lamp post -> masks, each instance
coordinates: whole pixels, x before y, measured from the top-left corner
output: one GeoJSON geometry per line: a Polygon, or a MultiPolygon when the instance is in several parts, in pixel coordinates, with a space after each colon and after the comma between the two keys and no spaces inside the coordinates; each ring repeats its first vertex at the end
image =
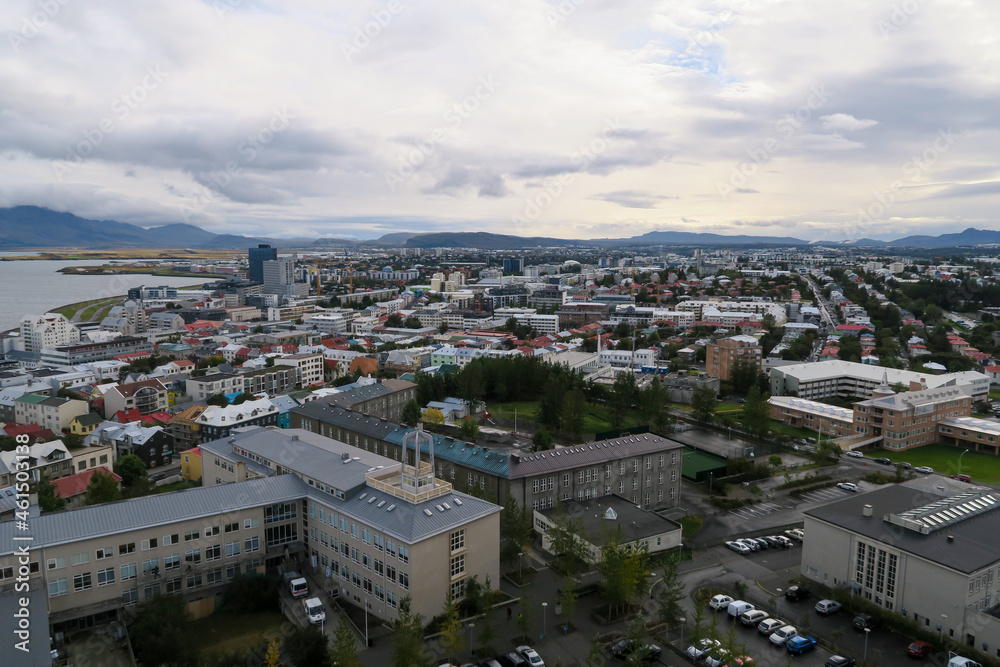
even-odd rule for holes
{"type": "Polygon", "coordinates": [[[864,656],[863,660],[867,661],[867,655],[868,637],[872,629],[867,627],[863,629],[865,633],[864,656]]]}
{"type": "Polygon", "coordinates": [[[960,455],[959,457],[958,464],[958,474],[961,474],[962,467],[961,469],[962,458],[966,452],[967,453],[968,453],[969,449],[965,449],[960,455]]]}
{"type": "Polygon", "coordinates": [[[541,636],[541,640],[545,638],[546,626],[546,614],[548,603],[543,601],[541,604],[543,611],[543,627],[541,636]]]}
{"type": "Polygon", "coordinates": [[[523,568],[523,559],[524,553],[523,551],[519,553],[519,583],[523,583],[523,576],[522,572],[523,568]]]}
{"type": "Polygon", "coordinates": [[[473,622],[468,623],[470,646],[472,655],[475,656],[475,652],[474,641],[475,638],[474,633],[475,623],[473,622]]]}
{"type": "Polygon", "coordinates": [[[678,620],[680,624],[680,635],[681,643],[683,644],[684,629],[684,625],[687,619],[682,617],[678,619],[678,620]]]}
{"type": "Polygon", "coordinates": [[[780,600],[783,592],[783,588],[776,588],[777,594],[775,599],[776,607],[776,614],[780,619],[780,600]]]}

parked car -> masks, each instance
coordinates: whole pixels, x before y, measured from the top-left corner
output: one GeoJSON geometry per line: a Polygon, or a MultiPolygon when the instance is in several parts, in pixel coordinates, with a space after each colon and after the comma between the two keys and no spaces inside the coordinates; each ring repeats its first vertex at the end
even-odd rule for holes
{"type": "Polygon", "coordinates": [[[860,630],[873,629],[879,625],[879,620],[870,614],[859,614],[854,618],[853,623],[854,627],[860,630]]]}
{"type": "Polygon", "coordinates": [[[789,600],[794,602],[808,598],[810,594],[808,590],[798,585],[795,585],[788,588],[785,592],[785,597],[789,600]]]}
{"type": "Polygon", "coordinates": [[[909,656],[917,658],[923,658],[930,654],[933,650],[933,646],[927,642],[918,640],[909,644],[906,651],[909,656]]]}
{"type": "Polygon", "coordinates": [[[754,538],[746,538],[759,546],[760,549],[763,550],[769,549],[771,545],[763,538],[759,537],[754,538]]]}
{"type": "Polygon", "coordinates": [[[706,638],[701,640],[695,644],[690,646],[685,650],[685,654],[692,658],[694,660],[699,660],[707,654],[715,649],[720,647],[721,643],[716,640],[706,638]]]}
{"type": "Polygon", "coordinates": [[[725,648],[717,648],[710,652],[705,659],[706,664],[710,667],[720,667],[728,661],[729,653],[725,648]]]}
{"type": "Polygon", "coordinates": [[[848,456],[854,458],[863,458],[864,454],[861,452],[853,450],[852,450],[845,453],[847,457],[848,456]]]}
{"type": "Polygon", "coordinates": [[[766,636],[769,636],[782,627],[788,624],[780,619],[772,618],[768,618],[758,624],[757,628],[759,633],[766,636]]]}
{"type": "Polygon", "coordinates": [[[915,471],[924,474],[930,474],[934,472],[933,468],[926,466],[919,466],[914,468],[915,471]]]}
{"type": "Polygon", "coordinates": [[[745,612],[755,609],[755,606],[751,603],[741,600],[735,600],[729,604],[727,611],[728,615],[733,619],[740,617],[745,612]]]}
{"type": "Polygon", "coordinates": [[[770,536],[775,540],[782,546],[788,548],[793,547],[793,541],[787,537],[783,535],[770,536]]]}
{"type": "Polygon", "coordinates": [[[950,478],[969,483],[972,481],[970,476],[965,474],[958,474],[950,476],[952,477],[950,478]]]}
{"type": "Polygon", "coordinates": [[[762,621],[768,618],[768,614],[762,610],[756,609],[752,609],[741,614],[739,618],[742,625],[750,627],[756,627],[762,621]]]}
{"type": "Polygon", "coordinates": [[[817,640],[810,636],[795,636],[786,641],[785,646],[789,653],[795,655],[799,655],[815,649],[817,644],[817,640]]]}
{"type": "Polygon", "coordinates": [[[723,667],[755,667],[756,663],[755,659],[747,655],[731,657],[723,667]]]}
{"type": "Polygon", "coordinates": [[[637,651],[639,659],[644,662],[654,662],[658,661],[662,651],[661,647],[651,644],[643,644],[636,647],[634,643],[628,639],[623,639],[612,646],[611,651],[612,655],[616,658],[624,660],[637,651]]]}
{"type": "Polygon", "coordinates": [[[712,597],[709,602],[709,606],[714,610],[719,611],[724,609],[728,609],[728,605],[733,601],[733,597],[723,594],[719,594],[712,597]]]}
{"type": "Polygon", "coordinates": [[[494,659],[491,658],[482,660],[479,664],[479,667],[502,667],[498,661],[494,659]]]}
{"type": "Polygon", "coordinates": [[[517,653],[525,659],[530,667],[544,667],[544,662],[538,653],[532,648],[526,645],[523,645],[516,648],[517,653]]]}
{"type": "Polygon", "coordinates": [[[804,530],[796,528],[784,531],[785,535],[795,540],[800,541],[804,540],[804,530]]]}
{"type": "Polygon", "coordinates": [[[726,541],[725,546],[733,550],[742,555],[752,553],[752,550],[741,542],[733,541],[726,541]]]}
{"type": "Polygon", "coordinates": [[[909,463],[907,462],[902,462],[897,465],[903,466],[902,467],[902,468],[907,470],[912,469],[913,466],[909,463]]]}
{"type": "Polygon", "coordinates": [[[856,484],[848,482],[842,482],[837,484],[837,487],[843,490],[851,492],[858,492],[858,487],[856,484]]]}
{"type": "Polygon", "coordinates": [[[815,605],[815,609],[818,613],[826,615],[832,614],[840,610],[842,607],[841,603],[833,600],[825,599],[820,601],[815,605]]]}
{"type": "Polygon", "coordinates": [[[497,661],[501,664],[501,667],[527,667],[527,661],[520,655],[516,652],[510,652],[497,657],[497,661]]]}
{"type": "Polygon", "coordinates": [[[788,640],[798,635],[796,628],[790,625],[786,625],[776,630],[770,635],[769,639],[771,643],[779,646],[784,644],[788,640]]]}
{"type": "Polygon", "coordinates": [[[833,655],[825,662],[825,667],[853,667],[856,663],[855,659],[850,657],[838,655],[833,655]]]}
{"type": "Polygon", "coordinates": [[[741,538],[736,541],[744,545],[748,548],[755,552],[760,550],[760,546],[753,541],[745,538],[741,538]]]}
{"type": "Polygon", "coordinates": [[[890,459],[883,457],[879,457],[873,459],[874,462],[885,465],[892,465],[892,461],[890,459]]]}

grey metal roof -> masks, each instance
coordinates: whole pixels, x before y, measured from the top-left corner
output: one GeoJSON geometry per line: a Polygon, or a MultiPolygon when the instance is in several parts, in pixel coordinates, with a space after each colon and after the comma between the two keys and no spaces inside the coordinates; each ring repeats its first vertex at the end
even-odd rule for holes
{"type": "Polygon", "coordinates": [[[601,545],[609,532],[621,526],[624,542],[634,542],[675,530],[681,530],[680,524],[647,510],[641,509],[625,498],[614,494],[588,500],[563,502],[560,508],[550,508],[539,512],[551,520],[556,519],[561,513],[570,518],[582,520],[584,536],[591,544],[601,545]],[[616,516],[612,519],[605,518],[605,512],[610,508],[616,516]]]}
{"type": "Polygon", "coordinates": [[[392,431],[398,428],[397,424],[376,417],[372,417],[331,404],[321,399],[308,402],[292,410],[292,412],[335,426],[347,429],[353,432],[385,440],[392,431]]]}
{"type": "Polygon", "coordinates": [[[6,593],[0,595],[0,633],[9,640],[4,652],[4,663],[24,667],[50,667],[53,663],[51,655],[51,641],[48,630],[49,626],[48,607],[45,590],[39,585],[26,592],[16,592],[11,586],[6,593]],[[15,631],[18,627],[18,618],[14,615],[20,608],[21,597],[26,597],[28,602],[27,609],[30,614],[31,628],[30,641],[27,645],[28,652],[17,650],[11,645],[22,640],[16,638],[15,631]]]}
{"type": "Polygon", "coordinates": [[[562,447],[542,452],[525,454],[511,458],[509,475],[511,479],[527,477],[570,469],[585,465],[602,464],[620,459],[683,448],[681,443],[650,433],[631,435],[569,447],[562,447]]]}
{"type": "Polygon", "coordinates": [[[895,515],[940,501],[961,491],[970,491],[969,484],[936,479],[937,485],[945,485],[945,490],[927,489],[926,485],[914,484],[889,485],[868,493],[852,494],[844,499],[806,511],[806,515],[879,542],[884,542],[914,555],[967,574],[995,564],[1000,558],[1000,512],[988,512],[953,523],[944,529],[925,534],[882,520],[889,515],[895,515]],[[863,516],[862,510],[866,504],[872,505],[873,511],[870,517],[863,516]],[[948,536],[955,539],[949,542],[948,536]]]}
{"type": "MultiPolygon", "coordinates": [[[[202,487],[41,515],[30,519],[31,548],[35,549],[102,536],[170,524],[234,510],[300,499],[305,495],[306,484],[295,475],[281,475],[272,478],[229,484],[202,487]]],[[[13,540],[16,534],[14,521],[0,522],[0,555],[11,554],[18,543],[13,540]]]]}
{"type": "Polygon", "coordinates": [[[360,387],[319,399],[315,402],[326,403],[332,405],[338,405],[349,407],[357,403],[363,402],[393,393],[393,390],[383,384],[379,383],[360,387]]]}

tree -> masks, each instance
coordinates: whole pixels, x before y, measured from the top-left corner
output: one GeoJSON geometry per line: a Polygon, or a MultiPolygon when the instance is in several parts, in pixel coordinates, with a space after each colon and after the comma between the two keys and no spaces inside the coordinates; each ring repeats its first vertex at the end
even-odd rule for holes
{"type": "MultiPolygon", "coordinates": [[[[490,655],[494,653],[493,644],[497,636],[494,611],[488,608],[485,612],[477,621],[478,632],[476,642],[480,648],[481,654],[490,655]]],[[[487,594],[492,595],[492,591],[487,589],[487,594]]]]}
{"type": "Polygon", "coordinates": [[[744,359],[739,359],[732,367],[730,373],[730,380],[736,393],[741,394],[746,394],[756,381],[759,370],[758,365],[754,362],[744,359]]]}
{"type": "Polygon", "coordinates": [[[529,591],[526,587],[523,591],[519,608],[517,620],[517,625],[522,637],[526,639],[531,635],[532,619],[533,606],[531,596],[529,591]]]}
{"type": "Polygon", "coordinates": [[[214,394],[206,397],[206,404],[210,406],[225,407],[229,405],[228,399],[222,394],[214,394]]]}
{"type": "Polygon", "coordinates": [[[769,430],[770,408],[768,401],[769,395],[765,393],[761,393],[757,386],[752,386],[748,392],[743,411],[743,421],[747,431],[758,437],[764,437],[769,430]]]}
{"type": "Polygon", "coordinates": [[[546,535],[549,541],[550,549],[566,571],[571,575],[583,570],[590,558],[590,553],[582,537],[584,530],[582,518],[567,517],[561,503],[546,535]]]}
{"type": "Polygon", "coordinates": [[[404,407],[401,418],[401,420],[404,424],[412,427],[417,425],[421,418],[421,410],[416,400],[411,399],[404,407]]]}
{"type": "Polygon", "coordinates": [[[393,660],[395,667],[430,667],[430,658],[424,647],[423,636],[423,622],[422,615],[413,613],[411,609],[411,598],[407,596],[400,600],[398,617],[392,623],[393,660]]]}
{"type": "Polygon", "coordinates": [[[772,454],[768,459],[769,465],[774,468],[780,467],[782,464],[782,458],[776,454],[772,454]]]}
{"type": "Polygon", "coordinates": [[[432,407],[430,408],[426,408],[422,411],[421,420],[423,423],[434,426],[440,425],[444,423],[444,417],[441,410],[432,407]]]}
{"type": "Polygon", "coordinates": [[[36,492],[38,496],[38,501],[41,513],[45,513],[57,511],[64,509],[66,503],[65,499],[60,497],[55,487],[44,473],[42,473],[36,485],[36,492]]]}
{"type": "Polygon", "coordinates": [[[683,583],[678,578],[678,560],[672,557],[667,559],[662,577],[661,586],[657,598],[659,620],[669,626],[683,616],[684,611],[681,603],[684,597],[683,583]]]}
{"type": "Polygon", "coordinates": [[[577,580],[574,576],[568,574],[563,577],[563,585],[559,592],[559,602],[561,606],[561,610],[567,622],[573,617],[578,597],[576,593],[577,580]]]}
{"type": "Polygon", "coordinates": [[[148,665],[187,665],[194,659],[193,644],[189,641],[191,628],[193,623],[182,597],[174,595],[158,595],[140,605],[136,617],[128,629],[137,662],[148,665]]]}
{"type": "Polygon", "coordinates": [[[509,565],[517,563],[526,545],[530,543],[532,538],[533,522],[532,515],[526,507],[521,507],[514,496],[510,496],[504,508],[501,523],[501,560],[509,565]]]}
{"type": "Polygon", "coordinates": [[[550,449],[552,445],[552,437],[544,427],[540,427],[535,433],[532,440],[533,446],[533,451],[542,451],[550,449]]]}
{"type": "Polygon", "coordinates": [[[447,323],[443,322],[439,325],[438,329],[439,333],[443,335],[447,333],[449,329],[449,327],[447,323]]]}
{"type": "Polygon", "coordinates": [[[405,322],[401,314],[399,313],[393,313],[389,315],[384,325],[389,328],[404,328],[405,322]]]}
{"type": "Polygon", "coordinates": [[[563,431],[571,440],[576,441],[580,440],[582,436],[583,421],[586,414],[586,401],[583,392],[577,388],[566,393],[563,399],[562,408],[562,416],[561,420],[563,431]]]}
{"type": "Polygon", "coordinates": [[[620,428],[624,423],[629,411],[635,404],[638,391],[634,375],[629,369],[618,374],[613,385],[610,401],[611,413],[611,423],[614,428],[620,428]]]}
{"type": "Polygon", "coordinates": [[[592,639],[589,652],[586,661],[586,667],[606,667],[608,663],[607,651],[602,643],[598,634],[595,634],[592,639]]]}
{"type": "Polygon", "coordinates": [[[423,326],[419,318],[413,315],[409,315],[406,319],[403,324],[404,327],[410,329],[419,329],[423,327],[423,326]]]}
{"type": "Polygon", "coordinates": [[[272,639],[268,646],[267,651],[264,657],[264,667],[282,667],[283,663],[280,659],[279,644],[276,639],[272,639]]]}
{"type": "Polygon", "coordinates": [[[703,384],[695,389],[692,393],[692,414],[700,423],[709,423],[713,419],[718,405],[718,401],[715,390],[709,384],[703,384]]]}
{"type": "Polygon", "coordinates": [[[65,433],[62,437],[63,444],[70,450],[77,449],[83,446],[83,437],[78,434],[70,433],[65,433]]]}
{"type": "Polygon", "coordinates": [[[232,404],[235,405],[239,405],[248,401],[254,401],[258,399],[254,394],[246,392],[242,392],[235,397],[232,404]]]}
{"type": "Polygon", "coordinates": [[[459,617],[458,607],[449,593],[446,600],[442,616],[440,640],[443,648],[449,658],[455,659],[464,646],[462,626],[459,617]]]}
{"type": "Polygon", "coordinates": [[[327,654],[326,664],[341,667],[362,667],[363,664],[358,655],[354,633],[346,614],[342,612],[339,616],[338,624],[333,639],[333,646],[327,654]]]}
{"type": "Polygon", "coordinates": [[[119,458],[114,464],[114,472],[122,478],[122,486],[131,488],[139,486],[143,482],[148,480],[148,475],[146,465],[141,458],[134,454],[129,454],[119,458]]]}
{"type": "Polygon", "coordinates": [[[118,484],[111,474],[98,470],[91,477],[86,490],[84,502],[87,505],[93,505],[120,500],[122,496],[118,484]]]}
{"type": "Polygon", "coordinates": [[[644,546],[637,547],[624,542],[623,528],[619,525],[606,539],[602,547],[601,560],[598,566],[605,578],[604,591],[611,610],[620,611],[629,607],[643,593],[650,574],[648,566],[648,547],[644,546]]]}
{"type": "MultiPolygon", "coordinates": [[[[283,645],[285,653],[294,667],[332,667],[331,656],[328,639],[318,626],[311,624],[303,628],[297,626],[285,639],[283,645]]],[[[335,654],[338,667],[362,667],[362,662],[358,659],[354,641],[353,632],[348,622],[346,614],[342,612],[334,638],[335,650],[343,650],[343,654],[335,654]],[[353,662],[350,662],[351,655],[347,650],[347,643],[343,640],[342,629],[346,629],[346,637],[353,651],[353,662]]]]}
{"type": "Polygon", "coordinates": [[[459,428],[459,432],[463,439],[471,442],[475,442],[476,438],[479,434],[480,430],[479,424],[472,417],[466,417],[461,420],[459,428]]]}

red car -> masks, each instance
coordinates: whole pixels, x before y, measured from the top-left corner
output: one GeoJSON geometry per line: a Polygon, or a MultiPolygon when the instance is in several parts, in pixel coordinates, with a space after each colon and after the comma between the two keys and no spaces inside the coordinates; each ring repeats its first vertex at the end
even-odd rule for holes
{"type": "Polygon", "coordinates": [[[965,482],[971,482],[971,476],[964,474],[958,474],[950,476],[952,477],[950,478],[965,482]]]}
{"type": "Polygon", "coordinates": [[[933,649],[932,645],[923,641],[913,641],[907,648],[907,654],[912,657],[919,658],[925,658],[933,649]]]}

